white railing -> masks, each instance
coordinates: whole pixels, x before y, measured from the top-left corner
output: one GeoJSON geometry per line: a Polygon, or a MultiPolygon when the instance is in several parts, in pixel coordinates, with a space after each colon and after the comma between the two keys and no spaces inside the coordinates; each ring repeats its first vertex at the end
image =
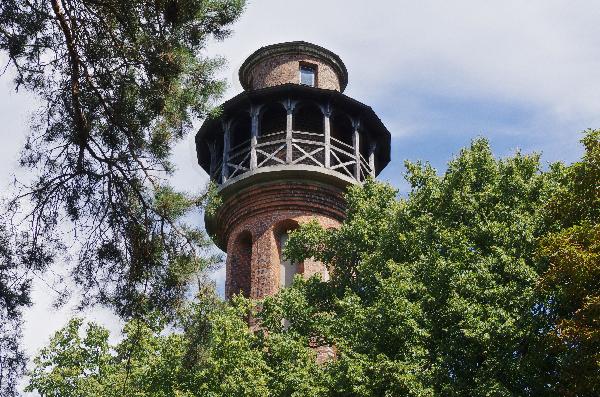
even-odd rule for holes
{"type": "Polygon", "coordinates": [[[373,171],[361,153],[357,159],[355,147],[330,136],[329,145],[324,134],[301,131],[292,131],[290,140],[285,130],[257,137],[255,146],[250,139],[231,148],[226,155],[226,173],[222,169],[222,160],[214,167],[212,177],[222,184],[227,179],[236,177],[256,168],[281,165],[310,165],[331,169],[360,182],[365,180],[367,176],[373,175],[373,171]],[[329,167],[326,166],[326,150],[329,150],[329,167]],[[255,155],[255,167],[251,166],[255,155]]]}

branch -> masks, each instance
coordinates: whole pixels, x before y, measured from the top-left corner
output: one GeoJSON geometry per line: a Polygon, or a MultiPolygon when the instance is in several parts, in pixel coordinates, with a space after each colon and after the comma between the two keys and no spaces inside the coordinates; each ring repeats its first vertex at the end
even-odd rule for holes
{"type": "Polygon", "coordinates": [[[70,57],[71,71],[71,94],[75,116],[77,131],[79,150],[79,154],[77,162],[79,168],[83,168],[83,159],[88,136],[89,126],[85,115],[82,108],[80,97],[80,86],[79,82],[80,72],[80,62],[79,55],[76,48],[74,37],[68,23],[60,0],[51,0],[53,10],[64,36],[70,57]]]}

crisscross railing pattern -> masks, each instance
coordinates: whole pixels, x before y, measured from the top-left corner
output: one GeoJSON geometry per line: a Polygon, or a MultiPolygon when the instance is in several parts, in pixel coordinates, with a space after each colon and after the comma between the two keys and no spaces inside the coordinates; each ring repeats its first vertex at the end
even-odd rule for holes
{"type": "Polygon", "coordinates": [[[373,175],[373,170],[362,154],[357,154],[353,146],[332,137],[331,136],[327,145],[325,134],[300,131],[292,131],[290,140],[288,138],[286,130],[257,137],[254,145],[248,140],[230,149],[228,153],[226,164],[221,161],[215,166],[212,177],[220,183],[224,182],[221,177],[223,166],[227,167],[227,173],[228,179],[241,175],[255,168],[282,165],[308,165],[322,167],[335,171],[363,183],[367,176],[373,175]],[[256,159],[254,168],[252,164],[253,150],[256,159]],[[326,157],[329,157],[329,164],[326,164],[326,157]],[[329,156],[325,155],[329,150],[329,156]]]}

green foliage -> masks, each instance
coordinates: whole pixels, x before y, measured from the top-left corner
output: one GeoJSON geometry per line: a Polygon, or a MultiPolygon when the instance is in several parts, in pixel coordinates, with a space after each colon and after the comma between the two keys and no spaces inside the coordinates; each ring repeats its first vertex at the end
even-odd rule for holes
{"type": "Polygon", "coordinates": [[[322,230],[315,223],[304,226],[289,239],[287,254],[298,261],[311,257],[324,261],[333,276],[329,288],[318,282],[298,282],[310,310],[289,312],[289,303],[280,302],[281,316],[292,319],[290,329],[295,329],[297,323],[320,335],[339,350],[339,357],[331,366],[336,382],[337,395],[495,395],[544,395],[546,385],[542,375],[532,371],[532,360],[544,360],[529,353],[538,343],[537,333],[543,325],[540,318],[534,315],[537,301],[535,281],[545,265],[534,258],[537,239],[543,234],[542,207],[552,186],[551,175],[541,173],[538,156],[517,155],[503,160],[495,160],[487,142],[480,138],[450,162],[446,173],[440,178],[428,164],[407,163],[407,179],[413,187],[407,199],[396,200],[394,189],[369,180],[363,187],[353,187],[348,194],[348,217],[339,230],[322,230]]]}
{"type": "MultiPolygon", "coordinates": [[[[49,397],[66,385],[77,385],[75,389],[109,396],[112,390],[126,390],[128,395],[216,396],[221,395],[292,396],[588,396],[597,395],[598,323],[598,258],[597,195],[585,183],[594,182],[596,139],[591,131],[586,137],[587,153],[582,162],[568,167],[554,164],[548,172],[541,171],[538,156],[517,154],[507,159],[495,159],[486,140],[477,139],[452,160],[441,177],[428,164],[406,163],[412,190],[406,199],[398,199],[392,187],[371,180],[348,191],[348,217],[339,229],[323,229],[315,222],[306,223],[291,235],[284,254],[297,262],[313,257],[328,266],[331,280],[296,278],[292,286],[257,303],[238,297],[227,303],[202,290],[197,301],[180,312],[175,332],[161,332],[161,322],[127,324],[124,340],[91,365],[86,359],[85,348],[60,345],[60,332],[38,360],[29,388],[49,397]],[[82,357],[82,364],[64,376],[58,368],[65,350],[82,357]],[[335,349],[335,358],[317,364],[315,347],[335,349]],[[97,387],[94,376],[103,362],[109,362],[106,373],[97,387]]],[[[106,351],[103,340],[97,341],[96,350],[106,351]]]]}
{"type": "Polygon", "coordinates": [[[191,130],[193,120],[207,116],[211,111],[213,102],[223,92],[225,82],[214,77],[215,72],[223,63],[223,59],[206,57],[203,52],[208,40],[221,40],[229,34],[227,26],[236,20],[244,8],[244,0],[147,1],[27,0],[0,3],[0,48],[6,52],[16,72],[15,86],[37,94],[42,104],[36,114],[34,127],[22,154],[21,163],[35,174],[30,183],[21,185],[19,194],[11,200],[9,208],[19,221],[14,236],[22,229],[29,233],[27,250],[30,254],[23,264],[30,267],[34,264],[42,269],[65,253],[64,244],[72,247],[77,259],[71,268],[73,278],[87,293],[82,305],[99,303],[111,306],[126,318],[160,307],[169,310],[178,304],[193,273],[206,266],[203,251],[209,243],[201,230],[181,223],[182,218],[206,203],[208,195],[192,196],[175,190],[166,183],[174,169],[170,160],[171,148],[191,130]]]}
{"type": "MultiPolygon", "coordinates": [[[[228,28],[243,11],[245,0],[16,0],[0,2],[0,45],[16,75],[15,88],[28,90],[38,97],[39,108],[34,111],[32,130],[21,153],[21,165],[31,171],[25,180],[18,183],[15,195],[9,199],[6,235],[12,247],[10,261],[0,263],[0,305],[0,313],[17,312],[21,292],[28,299],[28,282],[32,272],[42,272],[56,261],[68,264],[72,283],[85,292],[80,306],[102,304],[114,308],[123,318],[141,317],[159,307],[171,314],[180,304],[194,274],[215,262],[206,252],[209,243],[202,230],[182,223],[182,219],[205,204],[208,194],[189,195],[169,187],[167,180],[174,170],[170,150],[192,130],[192,121],[213,113],[213,103],[225,89],[225,82],[215,78],[215,71],[224,63],[223,59],[205,56],[205,46],[211,40],[221,40],[229,34],[228,28]],[[25,282],[14,300],[3,292],[20,283],[5,284],[4,266],[14,268],[13,263],[25,282]]],[[[10,355],[0,367],[0,394],[6,395],[4,379],[15,378],[5,374],[10,355]]],[[[63,292],[58,304],[70,296],[63,292]]],[[[2,341],[0,355],[5,355],[2,341]]]]}
{"type": "Polygon", "coordinates": [[[83,330],[81,320],[74,319],[64,328],[55,334],[50,343],[34,360],[36,368],[32,371],[27,391],[36,391],[43,396],[121,396],[125,395],[146,396],[218,396],[229,395],[262,396],[268,395],[269,370],[263,357],[264,352],[257,348],[257,337],[251,333],[241,314],[245,312],[243,303],[237,305],[226,305],[205,290],[199,300],[182,311],[178,331],[166,334],[162,331],[161,321],[149,321],[133,320],[124,326],[124,339],[113,347],[108,344],[108,331],[91,323],[83,330]]]}
{"type": "Polygon", "coordinates": [[[217,189],[217,185],[213,182],[211,182],[208,187],[206,197],[206,203],[204,209],[206,214],[210,216],[214,215],[218,209],[222,204],[222,197],[218,193],[217,189]]]}
{"type": "Polygon", "coordinates": [[[564,396],[591,396],[600,394],[600,172],[600,130],[588,130],[582,141],[586,150],[583,160],[565,168],[556,167],[564,182],[560,189],[556,190],[546,206],[546,222],[559,229],[541,239],[539,255],[550,262],[550,267],[540,280],[540,289],[548,295],[552,315],[550,319],[553,326],[548,335],[550,345],[559,362],[559,375],[556,386],[557,391],[564,396]]]}
{"type": "Polygon", "coordinates": [[[114,375],[109,367],[108,356],[109,349],[108,340],[108,331],[94,324],[89,324],[83,337],[78,333],[83,321],[79,319],[74,319],[63,329],[57,332],[50,342],[49,346],[43,349],[40,354],[34,361],[37,367],[32,374],[32,382],[42,395],[63,396],[81,396],[94,395],[105,391],[101,384],[102,380],[114,375]],[[40,372],[42,367],[53,366],[52,376],[41,379],[40,372]],[[85,372],[81,373],[81,368],[85,368],[85,372]]]}

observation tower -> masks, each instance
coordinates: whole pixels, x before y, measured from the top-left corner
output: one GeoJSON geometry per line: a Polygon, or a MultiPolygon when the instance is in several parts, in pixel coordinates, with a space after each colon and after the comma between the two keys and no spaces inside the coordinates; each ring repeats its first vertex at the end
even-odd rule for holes
{"type": "Polygon", "coordinates": [[[348,72],[343,62],[335,53],[314,44],[298,41],[275,44],[260,48],[246,59],[238,73],[244,91],[223,104],[220,116],[205,121],[196,135],[196,147],[199,164],[216,184],[223,203],[214,214],[205,218],[207,230],[219,248],[227,252],[225,293],[227,298],[240,293],[247,297],[260,298],[270,295],[291,283],[296,272],[308,277],[317,273],[328,279],[327,269],[321,263],[310,260],[297,264],[290,263],[281,254],[289,232],[314,218],[325,228],[338,227],[345,217],[346,204],[342,195],[349,185],[363,183],[368,176],[376,177],[390,160],[390,133],[370,107],[343,94],[348,82],[348,72]]]}

